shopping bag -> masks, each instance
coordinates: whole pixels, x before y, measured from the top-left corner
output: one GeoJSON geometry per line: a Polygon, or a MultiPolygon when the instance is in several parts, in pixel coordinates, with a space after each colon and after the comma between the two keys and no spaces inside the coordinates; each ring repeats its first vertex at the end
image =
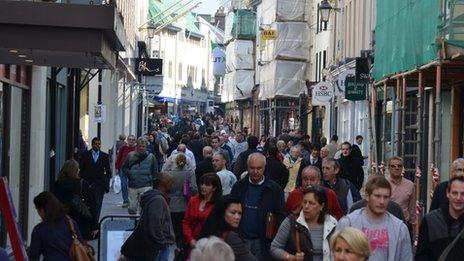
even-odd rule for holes
{"type": "Polygon", "coordinates": [[[116,175],[114,178],[113,185],[113,189],[114,193],[118,194],[119,192],[120,194],[121,188],[121,180],[119,176],[120,175],[116,175]]]}

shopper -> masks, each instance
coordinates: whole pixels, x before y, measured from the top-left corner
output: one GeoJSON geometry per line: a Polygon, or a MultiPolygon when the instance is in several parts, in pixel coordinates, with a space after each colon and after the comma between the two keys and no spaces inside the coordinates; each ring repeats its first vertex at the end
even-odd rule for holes
{"type": "Polygon", "coordinates": [[[334,261],[367,261],[371,253],[370,245],[368,240],[363,232],[357,229],[349,227],[347,227],[336,231],[331,237],[331,247],[334,261]]]}
{"type": "Polygon", "coordinates": [[[312,260],[316,261],[329,260],[331,255],[329,243],[330,236],[337,224],[337,220],[326,213],[327,200],[325,191],[317,188],[309,188],[304,191],[302,210],[297,216],[291,214],[283,221],[276,236],[272,242],[271,247],[271,252],[274,258],[282,260],[294,260],[303,257],[304,260],[312,260]]]}

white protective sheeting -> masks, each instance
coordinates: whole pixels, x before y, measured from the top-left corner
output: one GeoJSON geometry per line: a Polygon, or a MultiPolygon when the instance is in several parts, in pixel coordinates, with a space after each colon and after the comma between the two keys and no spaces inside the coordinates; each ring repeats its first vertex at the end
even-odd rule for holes
{"type": "Polygon", "coordinates": [[[259,99],[264,100],[277,97],[298,97],[305,84],[305,77],[304,79],[307,63],[305,62],[275,60],[265,65],[260,67],[260,88],[259,99]]]}
{"type": "Polygon", "coordinates": [[[237,70],[239,71],[234,71],[226,74],[224,80],[224,86],[223,91],[221,94],[221,102],[228,102],[236,100],[241,100],[251,98],[251,94],[254,84],[254,71],[250,70],[237,70]]]}
{"type": "Polygon", "coordinates": [[[301,22],[303,21],[307,21],[308,18],[306,14],[308,9],[306,4],[307,0],[262,0],[261,7],[262,5],[262,24],[270,24],[276,21],[297,21],[301,22]]]}
{"type": "Polygon", "coordinates": [[[308,61],[310,56],[309,49],[310,44],[309,41],[309,28],[306,22],[276,22],[271,25],[271,28],[277,31],[277,38],[274,40],[261,41],[265,46],[262,53],[262,61],[268,61],[276,59],[287,60],[293,60],[308,61]]]}
{"type": "Polygon", "coordinates": [[[226,50],[226,71],[231,72],[237,70],[253,70],[254,68],[253,42],[246,40],[234,40],[227,45],[226,50]]]}

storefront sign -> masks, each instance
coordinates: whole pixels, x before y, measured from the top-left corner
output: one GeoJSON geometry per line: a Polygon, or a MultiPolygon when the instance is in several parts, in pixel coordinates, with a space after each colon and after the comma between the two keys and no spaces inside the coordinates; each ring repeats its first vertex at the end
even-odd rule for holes
{"type": "Polygon", "coordinates": [[[364,84],[357,83],[355,77],[347,77],[345,81],[345,97],[347,100],[356,101],[365,100],[366,98],[366,85],[364,84]]]}
{"type": "Polygon", "coordinates": [[[161,59],[139,58],[137,59],[136,60],[136,64],[135,73],[138,74],[148,76],[162,75],[162,59],[161,59]]]}
{"type": "Polygon", "coordinates": [[[364,58],[358,57],[356,59],[356,81],[357,83],[368,84],[370,79],[368,58],[364,58]]]}
{"type": "Polygon", "coordinates": [[[345,81],[347,77],[351,77],[355,76],[356,71],[353,69],[349,69],[351,70],[346,70],[340,73],[338,77],[338,88],[339,92],[345,92],[345,81]]]}
{"type": "Polygon", "coordinates": [[[274,29],[266,29],[261,32],[261,39],[264,40],[275,40],[277,37],[277,31],[274,29]]]}
{"type": "Polygon", "coordinates": [[[312,105],[327,105],[331,100],[334,94],[334,92],[332,83],[328,82],[320,82],[312,87],[312,105]]]}

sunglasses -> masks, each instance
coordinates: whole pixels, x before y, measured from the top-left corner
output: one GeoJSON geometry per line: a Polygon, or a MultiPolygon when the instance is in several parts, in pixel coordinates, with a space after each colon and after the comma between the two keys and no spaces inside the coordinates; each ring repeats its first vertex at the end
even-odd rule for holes
{"type": "Polygon", "coordinates": [[[390,165],[391,168],[401,168],[404,166],[402,165],[390,165]]]}

